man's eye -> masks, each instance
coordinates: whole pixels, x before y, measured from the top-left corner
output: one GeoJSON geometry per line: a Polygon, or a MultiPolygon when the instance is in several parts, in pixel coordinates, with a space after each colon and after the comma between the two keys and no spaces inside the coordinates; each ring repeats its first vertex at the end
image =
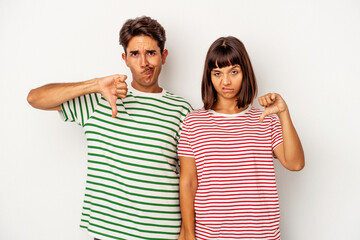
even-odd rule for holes
{"type": "Polygon", "coordinates": [[[153,56],[157,53],[154,52],[148,52],[148,55],[153,56]]]}
{"type": "Polygon", "coordinates": [[[136,53],[131,53],[131,56],[135,57],[139,54],[136,53]]]}

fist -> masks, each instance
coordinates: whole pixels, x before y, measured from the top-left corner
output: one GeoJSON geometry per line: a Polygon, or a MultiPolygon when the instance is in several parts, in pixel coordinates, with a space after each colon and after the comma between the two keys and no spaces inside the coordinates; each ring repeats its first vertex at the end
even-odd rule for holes
{"type": "Polygon", "coordinates": [[[127,77],[126,75],[115,75],[113,85],[114,83],[114,88],[112,92],[115,95],[120,98],[125,98],[127,94],[127,83],[124,81],[128,78],[127,77]]]}
{"type": "Polygon", "coordinates": [[[262,122],[266,116],[270,115],[271,114],[278,114],[278,115],[283,112],[287,111],[287,106],[285,102],[281,96],[279,94],[275,93],[270,93],[258,98],[259,104],[265,108],[259,120],[262,122]]]}
{"type": "Polygon", "coordinates": [[[116,117],[117,113],[117,109],[116,102],[118,98],[125,98],[127,94],[127,85],[125,81],[127,77],[126,75],[121,75],[117,74],[100,78],[97,79],[97,80],[99,88],[99,91],[109,103],[112,109],[112,117],[116,117]]]}

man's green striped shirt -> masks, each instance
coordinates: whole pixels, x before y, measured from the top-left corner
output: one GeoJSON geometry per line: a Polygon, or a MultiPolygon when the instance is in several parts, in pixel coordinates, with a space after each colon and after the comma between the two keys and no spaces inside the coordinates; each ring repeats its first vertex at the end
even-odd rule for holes
{"type": "Polygon", "coordinates": [[[177,155],[177,147],[182,120],[192,109],[189,103],[182,98],[164,90],[160,93],[145,93],[130,89],[126,98],[117,100],[117,107],[118,113],[115,119],[111,117],[112,113],[109,103],[99,94],[91,94],[79,97],[62,104],[62,115],[65,121],[76,122],[84,128],[88,147],[88,171],[82,217],[80,226],[85,229],[93,236],[102,240],[111,239],[177,239],[180,229],[181,218],[179,204],[179,169],[177,155]]]}

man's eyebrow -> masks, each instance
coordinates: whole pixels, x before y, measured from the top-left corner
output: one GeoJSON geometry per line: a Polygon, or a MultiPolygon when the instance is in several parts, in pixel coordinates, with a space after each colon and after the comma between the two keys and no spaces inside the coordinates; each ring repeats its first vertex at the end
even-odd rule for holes
{"type": "Polygon", "coordinates": [[[146,50],[146,52],[151,53],[153,53],[157,51],[155,50],[146,50]]]}
{"type": "Polygon", "coordinates": [[[132,54],[136,54],[140,52],[138,50],[134,50],[129,52],[132,54]]]}

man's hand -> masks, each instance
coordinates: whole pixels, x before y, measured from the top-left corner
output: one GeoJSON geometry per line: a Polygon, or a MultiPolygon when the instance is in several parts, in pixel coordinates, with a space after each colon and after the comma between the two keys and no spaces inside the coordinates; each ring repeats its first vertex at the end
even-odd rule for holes
{"type": "Polygon", "coordinates": [[[261,116],[260,117],[260,122],[263,122],[264,118],[269,115],[272,114],[276,114],[278,115],[288,110],[286,102],[283,99],[279,94],[275,93],[270,93],[258,98],[259,104],[265,108],[261,116]]]}
{"type": "Polygon", "coordinates": [[[112,118],[116,117],[117,113],[117,108],[116,104],[117,98],[125,98],[127,94],[127,85],[125,81],[127,77],[128,76],[124,75],[114,74],[116,75],[107,76],[102,78],[98,78],[97,80],[100,91],[100,92],[109,103],[112,109],[112,118]]]}

